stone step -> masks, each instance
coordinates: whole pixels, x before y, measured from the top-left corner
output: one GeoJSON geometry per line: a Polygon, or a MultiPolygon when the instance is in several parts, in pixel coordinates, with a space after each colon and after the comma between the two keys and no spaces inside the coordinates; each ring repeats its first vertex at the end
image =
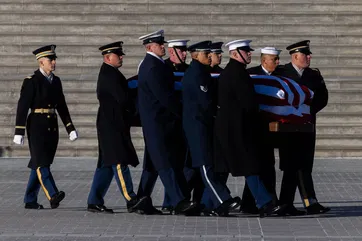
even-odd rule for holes
{"type": "MultiPolygon", "coordinates": [[[[107,40],[99,39],[99,43],[87,44],[89,43],[81,42],[70,43],[59,41],[52,41],[52,43],[57,45],[56,53],[59,57],[66,58],[71,54],[82,54],[84,57],[94,53],[94,57],[100,57],[100,51],[97,49],[102,45],[108,43],[107,40]]],[[[324,43],[317,43],[311,42],[311,48],[313,52],[313,60],[315,56],[331,55],[344,58],[345,56],[349,55],[357,57],[362,53],[362,45],[331,44],[326,46],[324,43]]],[[[16,43],[10,42],[8,43],[0,43],[0,53],[5,55],[9,53],[21,53],[23,57],[33,56],[32,61],[34,61],[34,56],[30,53],[41,45],[37,42],[33,43],[29,42],[16,43]]],[[[287,58],[288,62],[290,57],[288,53],[285,49],[288,43],[282,44],[276,42],[266,41],[261,42],[257,39],[253,39],[252,45],[256,50],[253,56],[259,56],[259,49],[268,45],[273,45],[273,46],[283,50],[281,53],[281,58],[287,58]]],[[[125,42],[123,46],[126,54],[125,59],[126,59],[130,56],[143,56],[145,52],[144,47],[137,41],[130,43],[125,42]]],[[[224,56],[224,62],[227,58],[227,54],[225,51],[224,56]]],[[[111,41],[115,41],[118,39],[108,40],[111,41]]],[[[218,40],[213,38],[214,42],[218,40]]],[[[119,40],[123,40],[122,36],[119,40]]],[[[167,39],[171,39],[168,36],[167,39]]]]}
{"type": "MultiPolygon", "coordinates": [[[[56,157],[98,157],[98,151],[97,147],[90,146],[88,147],[65,146],[58,145],[57,151],[56,153],[56,157]]],[[[29,148],[26,144],[22,146],[12,146],[11,149],[10,153],[9,153],[11,157],[30,157],[29,148]]],[[[138,157],[139,155],[140,160],[142,159],[144,151],[144,147],[142,147],[137,148],[136,146],[136,150],[138,157]]]]}
{"type": "MultiPolygon", "coordinates": [[[[96,147],[98,144],[97,136],[95,135],[87,135],[85,134],[81,136],[80,134],[79,139],[73,142],[70,141],[67,135],[65,135],[61,134],[59,138],[59,145],[64,146],[72,146],[80,148],[81,147],[96,147]]],[[[1,146],[9,146],[13,145],[13,135],[9,136],[0,136],[0,140],[1,146]]],[[[144,144],[143,137],[141,136],[136,135],[132,140],[134,146],[138,148],[144,146],[144,144]]],[[[25,138],[24,144],[27,145],[27,139],[25,138]]],[[[65,133],[65,130],[62,130],[61,133],[65,133]]]]}
{"type": "MultiPolygon", "coordinates": [[[[145,33],[136,34],[131,31],[129,34],[119,33],[106,34],[103,32],[92,32],[85,35],[80,32],[69,33],[55,32],[54,31],[48,33],[42,32],[41,34],[33,33],[26,33],[21,32],[13,33],[0,32],[0,43],[5,44],[12,44],[17,45],[25,43],[29,41],[33,43],[51,43],[53,42],[66,44],[79,43],[84,43],[88,45],[94,44],[98,46],[112,41],[121,40],[128,44],[141,44],[138,38],[145,33]]],[[[241,31],[221,33],[217,32],[201,32],[197,31],[193,32],[177,32],[173,31],[173,28],[168,29],[161,26],[155,26],[151,25],[146,33],[157,30],[161,27],[165,30],[166,39],[182,39],[187,38],[192,40],[191,43],[208,39],[216,41],[222,41],[227,42],[236,39],[252,39],[253,41],[252,45],[265,46],[273,45],[277,43],[285,49],[285,47],[299,39],[305,39],[307,34],[294,31],[290,32],[269,32],[257,33],[254,31],[241,31]]],[[[308,34],[308,39],[310,39],[312,44],[324,44],[325,46],[334,45],[359,45],[362,41],[361,34],[357,33],[310,32],[308,34]]]]}
{"type": "MultiPolygon", "coordinates": [[[[70,113],[75,113],[75,112],[87,110],[87,111],[96,115],[99,107],[98,101],[95,96],[93,98],[81,100],[79,99],[75,99],[67,100],[68,110],[69,108],[70,113]]],[[[344,112],[362,112],[362,101],[347,101],[342,102],[336,102],[330,101],[327,106],[323,110],[323,112],[333,112],[337,114],[344,112]]],[[[7,95],[3,95],[0,91],[0,97],[3,97],[2,101],[0,104],[0,112],[6,112],[10,114],[15,114],[17,107],[18,95],[11,95],[11,98],[4,99],[7,95]]]]}
{"type": "Polygon", "coordinates": [[[109,21],[120,22],[123,24],[149,24],[151,21],[153,24],[174,23],[192,24],[196,23],[208,25],[209,24],[241,24],[246,25],[250,23],[260,23],[264,22],[269,23],[289,24],[293,23],[298,24],[314,24],[318,23],[323,24],[333,24],[337,23],[346,24],[359,24],[362,20],[359,12],[352,11],[324,12],[322,16],[320,11],[287,12],[275,11],[270,11],[270,9],[266,9],[262,12],[244,12],[243,14],[232,12],[202,12],[199,14],[190,14],[190,12],[180,12],[176,14],[171,12],[127,12],[120,14],[111,14],[101,11],[82,12],[81,14],[74,12],[62,12],[50,10],[46,12],[40,11],[0,11],[0,23],[25,24],[44,23],[44,18],[50,23],[74,24],[75,23],[100,23],[109,21]]]}
{"type": "MultiPolygon", "coordinates": [[[[351,135],[353,134],[362,135],[362,123],[317,123],[317,133],[323,135],[328,135],[332,134],[345,135],[343,134],[351,135]]],[[[80,136],[90,136],[96,139],[97,135],[97,132],[95,123],[87,123],[77,122],[79,123],[74,123],[80,136]]],[[[14,134],[14,124],[10,123],[4,123],[0,126],[2,130],[2,135],[6,137],[12,137],[14,134]]],[[[143,138],[141,127],[139,130],[131,130],[131,134],[133,138],[143,138]]],[[[64,127],[60,121],[59,126],[60,135],[65,137],[68,135],[65,131],[64,127]]]]}
{"type": "MultiPolygon", "coordinates": [[[[63,88],[67,89],[96,89],[98,74],[88,75],[70,75],[65,74],[60,76],[62,81],[63,88]]],[[[328,78],[324,78],[324,79],[329,90],[348,89],[362,89],[362,79],[359,77],[352,78],[344,77],[343,79],[333,78],[328,78]]],[[[2,84],[2,88],[12,91],[20,90],[20,88],[26,75],[9,75],[7,76],[0,76],[0,80],[2,84]]],[[[119,69],[123,72],[123,68],[119,69]]],[[[126,77],[131,77],[130,75],[126,77]]]]}
{"type": "MultiPolygon", "coordinates": [[[[338,146],[318,147],[316,148],[315,157],[320,158],[341,158],[354,157],[358,157],[362,156],[362,146],[348,147],[342,147],[338,146]]],[[[97,148],[93,147],[82,147],[62,146],[58,146],[57,150],[56,157],[98,157],[98,152],[97,148]]],[[[29,157],[30,155],[29,151],[28,146],[12,146],[12,150],[9,154],[13,157],[29,157]]],[[[142,159],[144,151],[143,146],[141,149],[135,149],[141,161],[142,159]]]]}
{"type": "Polygon", "coordinates": [[[328,146],[320,147],[316,148],[315,155],[315,157],[322,158],[342,158],[361,157],[362,155],[362,146],[355,146],[351,147],[345,146],[342,147],[338,145],[330,145],[328,146]]]}
{"type": "MultiPolygon", "coordinates": [[[[333,112],[321,111],[317,116],[318,122],[321,123],[362,123],[362,112],[333,112]]],[[[71,113],[71,116],[73,123],[96,123],[96,112],[82,111],[71,113]]],[[[0,123],[6,123],[15,124],[15,114],[6,112],[0,115],[0,123]]]]}
{"type": "MultiPolygon", "coordinates": [[[[144,24],[128,24],[124,25],[117,22],[110,22],[101,24],[97,23],[71,24],[67,25],[61,24],[56,24],[46,22],[42,25],[38,23],[22,25],[10,24],[1,24],[0,29],[6,33],[6,35],[24,35],[31,34],[35,32],[39,35],[48,34],[70,34],[86,36],[96,33],[109,34],[123,34],[127,32],[131,32],[140,36],[149,32],[148,25],[144,24]]],[[[277,24],[258,23],[252,24],[243,25],[244,33],[262,34],[269,35],[269,33],[277,33],[281,34],[287,32],[295,32],[308,34],[312,33],[316,34],[325,33],[345,34],[346,27],[349,30],[348,35],[353,34],[361,34],[362,32],[361,24],[317,24],[313,25],[309,24],[277,24]]],[[[159,29],[164,28],[168,39],[168,34],[183,33],[184,36],[188,36],[196,33],[205,35],[211,35],[215,34],[228,36],[232,33],[237,32],[240,28],[240,24],[231,25],[211,24],[207,25],[203,24],[184,24],[177,23],[173,24],[152,24],[153,29],[159,29]]],[[[139,41],[137,37],[134,42],[139,41]]]]}
{"type": "Polygon", "coordinates": [[[346,135],[344,134],[350,135],[354,134],[358,135],[362,135],[362,123],[318,123],[317,126],[317,133],[325,135],[326,134],[333,135],[331,134],[340,135],[346,135]]]}
{"type": "MultiPolygon", "coordinates": [[[[346,89],[341,90],[335,89],[331,89],[333,90],[329,90],[329,101],[333,103],[356,102],[362,101],[362,90],[346,89]]],[[[67,101],[75,102],[79,103],[86,102],[93,99],[96,100],[96,91],[93,87],[92,89],[64,89],[64,94],[67,101]]],[[[15,104],[18,98],[20,94],[19,89],[11,89],[5,90],[0,87],[0,100],[14,100],[15,104]]]]}
{"type": "MultiPolygon", "coordinates": [[[[315,157],[332,157],[336,158],[341,157],[360,157],[362,153],[362,145],[358,145],[348,146],[340,145],[340,143],[334,144],[328,144],[327,146],[323,146],[319,145],[320,141],[318,139],[317,141],[315,157]]],[[[63,145],[59,144],[57,151],[56,156],[61,157],[71,157],[69,156],[76,157],[98,157],[98,150],[96,146],[83,146],[67,145],[63,145]]],[[[29,150],[27,144],[21,146],[15,145],[11,146],[11,150],[10,155],[14,157],[19,156],[29,156],[29,150]]],[[[138,156],[142,158],[144,149],[144,146],[135,146],[138,156]]]]}
{"type": "Polygon", "coordinates": [[[67,1],[47,2],[40,2],[36,1],[26,2],[6,2],[0,5],[0,11],[6,11],[10,9],[14,11],[21,11],[25,9],[29,12],[35,11],[37,12],[41,11],[45,12],[50,11],[65,12],[69,13],[76,12],[80,13],[99,12],[119,13],[128,12],[153,12],[157,13],[202,12],[232,12],[237,13],[252,12],[256,13],[261,12],[316,12],[329,12],[350,11],[357,12],[362,10],[362,5],[359,1],[347,2],[340,1],[306,2],[302,1],[290,2],[275,1],[265,2],[246,1],[240,2],[230,2],[226,3],[223,1],[212,2],[208,1],[171,1],[154,1],[149,5],[147,1],[137,2],[130,2],[130,1],[119,3],[113,1],[111,5],[107,2],[103,4],[101,1],[93,2],[71,2],[67,1]]]}
{"type": "MultiPolygon", "coordinates": [[[[85,139],[90,138],[97,138],[97,136],[96,123],[78,122],[79,123],[74,123],[78,133],[82,138],[85,137],[85,139]]],[[[14,125],[9,123],[10,124],[2,123],[0,127],[2,130],[2,136],[12,138],[14,134],[14,125]]],[[[142,129],[141,127],[132,127],[131,130],[131,134],[132,138],[143,138],[143,134],[142,129]]],[[[63,125],[61,121],[59,119],[59,133],[60,137],[67,138],[68,136],[63,125]]]]}
{"type": "MultiPolygon", "coordinates": [[[[95,66],[99,67],[103,61],[99,51],[95,51],[87,54],[79,52],[73,53],[69,53],[57,54],[59,58],[57,60],[57,70],[63,68],[63,66],[71,65],[74,66],[80,65],[81,66],[95,66]]],[[[312,66],[329,66],[331,65],[343,67],[344,66],[362,66],[362,55],[347,55],[343,56],[332,54],[326,55],[313,55],[312,66]]],[[[22,53],[13,53],[10,55],[7,53],[0,53],[0,66],[6,66],[10,63],[15,63],[20,58],[29,65],[36,66],[36,62],[34,56],[29,54],[25,55],[22,53]]],[[[123,58],[123,67],[120,69],[129,68],[136,68],[145,56],[144,50],[139,53],[131,53],[123,58]]],[[[259,54],[255,54],[252,58],[252,65],[258,65],[260,62],[260,58],[259,54]]],[[[281,64],[284,64],[290,62],[290,56],[285,54],[285,55],[280,57],[281,64]]],[[[225,54],[223,66],[228,62],[227,54],[226,56],[225,54]]],[[[191,58],[190,56],[186,62],[190,62],[191,58]]]]}
{"type": "Polygon", "coordinates": [[[337,123],[362,123],[362,112],[341,112],[337,114],[335,113],[337,112],[331,112],[321,111],[321,112],[317,114],[317,117],[318,123],[328,123],[332,124],[337,123]]]}

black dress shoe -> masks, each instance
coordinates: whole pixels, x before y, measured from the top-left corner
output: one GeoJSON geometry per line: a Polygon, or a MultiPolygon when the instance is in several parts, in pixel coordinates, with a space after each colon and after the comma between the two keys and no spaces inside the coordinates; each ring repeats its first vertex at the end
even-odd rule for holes
{"type": "Polygon", "coordinates": [[[308,215],[321,214],[325,213],[331,210],[330,209],[330,208],[322,206],[319,202],[315,203],[311,205],[306,208],[307,212],[308,215]]]}
{"type": "Polygon", "coordinates": [[[301,216],[306,214],[306,212],[301,210],[299,210],[292,204],[287,204],[283,205],[285,206],[283,210],[282,210],[277,214],[280,216],[301,216]]]}
{"type": "Polygon", "coordinates": [[[31,202],[29,203],[25,203],[25,209],[44,209],[43,205],[40,204],[36,202],[31,202]]]}
{"type": "Polygon", "coordinates": [[[214,210],[207,210],[205,209],[200,212],[200,216],[205,216],[214,217],[221,216],[214,210]]]}
{"type": "Polygon", "coordinates": [[[219,216],[228,216],[230,212],[237,210],[240,206],[240,198],[236,197],[235,198],[231,198],[223,202],[215,211],[216,212],[217,212],[219,216]]]}
{"type": "Polygon", "coordinates": [[[145,197],[137,198],[136,198],[132,200],[127,203],[127,209],[129,213],[135,212],[136,210],[141,209],[144,207],[145,207],[147,200],[148,197],[144,196],[145,197]]]}
{"type": "Polygon", "coordinates": [[[112,209],[109,209],[107,208],[103,205],[88,204],[87,211],[97,213],[108,213],[112,214],[114,213],[112,209]]]}
{"type": "Polygon", "coordinates": [[[141,197],[140,200],[142,199],[143,200],[141,205],[138,205],[134,210],[135,213],[143,215],[161,215],[163,214],[162,211],[161,211],[157,209],[153,206],[152,200],[150,197],[146,196],[145,197],[141,197]]]}
{"type": "Polygon", "coordinates": [[[278,215],[281,212],[286,208],[286,205],[279,206],[274,204],[273,201],[270,201],[270,202],[266,204],[262,207],[259,210],[259,217],[262,218],[266,216],[278,215]]]}
{"type": "Polygon", "coordinates": [[[167,207],[162,207],[161,210],[163,214],[172,214],[173,210],[173,207],[169,206],[167,207]]]}
{"type": "Polygon", "coordinates": [[[54,209],[58,207],[59,207],[59,203],[65,198],[65,193],[62,191],[60,191],[56,193],[50,200],[50,204],[52,209],[54,209]]]}
{"type": "Polygon", "coordinates": [[[180,214],[187,215],[192,214],[198,207],[197,203],[192,202],[185,199],[185,200],[179,202],[176,206],[173,211],[173,214],[176,215],[180,214]]]}

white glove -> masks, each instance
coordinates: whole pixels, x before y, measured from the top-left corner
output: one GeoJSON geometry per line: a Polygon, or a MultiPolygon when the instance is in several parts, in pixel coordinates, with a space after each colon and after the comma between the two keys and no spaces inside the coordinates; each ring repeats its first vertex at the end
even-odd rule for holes
{"type": "Polygon", "coordinates": [[[73,130],[75,131],[71,131],[69,135],[69,139],[72,141],[74,141],[79,138],[78,137],[77,131],[73,130]]]}
{"type": "Polygon", "coordinates": [[[22,145],[24,144],[24,136],[22,135],[15,135],[13,141],[15,144],[22,145]]]}

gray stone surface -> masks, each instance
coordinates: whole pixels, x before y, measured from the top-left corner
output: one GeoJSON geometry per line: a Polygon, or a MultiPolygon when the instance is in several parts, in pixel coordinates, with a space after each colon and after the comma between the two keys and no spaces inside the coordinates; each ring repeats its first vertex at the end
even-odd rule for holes
{"type": "MultiPolygon", "coordinates": [[[[97,151],[94,127],[98,105],[95,94],[96,81],[102,60],[98,48],[106,43],[123,40],[126,54],[121,72],[128,78],[136,74],[137,67],[144,54],[144,49],[137,37],[161,28],[165,30],[166,39],[190,39],[192,43],[207,39],[226,42],[236,39],[253,39],[252,46],[257,50],[253,56],[251,66],[259,65],[259,48],[267,46],[275,46],[283,50],[281,54],[281,64],[289,63],[290,57],[285,47],[292,43],[310,38],[313,55],[312,66],[319,68],[324,77],[330,92],[329,105],[319,115],[318,122],[322,124],[318,129],[318,137],[316,155],[320,157],[362,157],[361,126],[362,106],[360,73],[362,65],[362,37],[361,18],[362,2],[357,0],[249,0],[245,1],[229,0],[56,0],[0,0],[0,89],[0,129],[0,146],[11,146],[15,123],[15,111],[22,81],[36,69],[37,65],[31,52],[42,45],[53,43],[57,45],[57,67],[56,74],[61,77],[72,118],[82,138],[75,144],[67,141],[64,130],[61,134],[64,138],[60,141],[58,156],[97,156],[97,151]]],[[[27,148],[14,147],[12,156],[28,156],[27,148]]],[[[225,51],[222,66],[227,63],[227,51],[225,51]]]]}
{"type": "MultiPolygon", "coordinates": [[[[315,160],[314,177],[316,192],[321,203],[332,208],[330,213],[318,216],[288,217],[290,218],[275,217],[260,219],[254,216],[238,214],[234,217],[224,218],[209,217],[157,216],[143,216],[135,214],[128,214],[125,208],[125,203],[114,181],[111,186],[105,198],[107,206],[115,209],[116,214],[112,215],[95,214],[86,212],[86,202],[96,164],[96,159],[84,158],[57,158],[52,168],[53,174],[59,189],[66,191],[66,197],[59,208],[51,210],[42,190],[39,194],[39,202],[45,205],[46,210],[24,210],[23,205],[23,196],[29,173],[26,167],[28,159],[24,158],[1,158],[0,166],[0,241],[109,241],[113,240],[132,241],[239,241],[249,240],[280,241],[298,240],[302,241],[351,240],[362,240],[362,159],[319,159],[315,160]]],[[[241,195],[243,188],[243,178],[230,178],[228,184],[233,195],[241,195]]],[[[153,195],[154,204],[159,206],[163,198],[163,190],[162,186],[158,180],[153,195]]],[[[135,190],[137,189],[141,171],[140,166],[132,170],[135,190]]],[[[296,206],[301,207],[300,197],[296,194],[296,206]]],[[[277,171],[278,189],[280,185],[281,172],[277,171]]]]}

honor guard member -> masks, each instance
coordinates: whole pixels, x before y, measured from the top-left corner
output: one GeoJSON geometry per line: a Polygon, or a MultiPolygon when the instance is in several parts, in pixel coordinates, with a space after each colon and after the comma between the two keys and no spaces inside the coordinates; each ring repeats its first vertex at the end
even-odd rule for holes
{"type": "MultiPolygon", "coordinates": [[[[209,69],[210,73],[213,74],[219,74],[223,70],[219,65],[221,64],[223,51],[222,48],[223,42],[214,42],[210,44],[210,49],[211,63],[209,69]]],[[[210,200],[211,193],[209,193],[209,189],[206,189],[203,194],[202,197],[202,202],[205,206],[206,211],[207,210],[212,210],[213,208],[213,203],[211,199],[210,200]]],[[[215,173],[215,175],[217,175],[218,180],[227,187],[226,185],[228,177],[228,173],[215,173]]],[[[218,76],[216,79],[214,76],[213,81],[213,87],[212,87],[214,94],[215,106],[217,102],[217,96],[218,76]]],[[[230,189],[229,192],[230,194],[230,189]]]]}
{"type": "MultiPolygon", "coordinates": [[[[167,40],[168,48],[168,53],[169,57],[165,61],[166,65],[168,65],[174,73],[179,72],[184,73],[189,66],[186,62],[187,54],[187,43],[190,41],[186,39],[177,39],[173,40],[167,40]]],[[[187,163],[190,158],[187,149],[184,135],[179,136],[174,138],[178,140],[177,144],[180,148],[184,148],[184,153],[185,167],[181,162],[179,167],[184,169],[184,174],[190,190],[194,190],[193,201],[200,203],[201,197],[203,191],[203,187],[202,183],[201,176],[194,175],[194,170],[187,167],[187,163]]],[[[170,199],[166,192],[162,206],[162,211],[166,213],[173,211],[170,204],[170,199]]],[[[176,97],[181,101],[182,97],[182,92],[180,90],[175,92],[176,97]]],[[[183,76],[174,76],[174,80],[181,83],[183,76]]],[[[180,126],[182,124],[180,118],[180,126]]]]}
{"type": "Polygon", "coordinates": [[[77,140],[78,135],[72,122],[65,99],[60,78],[52,74],[55,70],[57,57],[55,51],[56,45],[48,45],[33,51],[39,65],[39,69],[35,71],[33,75],[25,79],[22,85],[19,99],[17,109],[14,143],[21,145],[24,143],[25,130],[26,130],[28,139],[31,158],[28,166],[31,170],[29,179],[24,199],[26,209],[43,209],[43,205],[38,204],[37,197],[41,186],[50,204],[51,208],[57,208],[66,195],[63,191],[59,191],[56,185],[51,172],[50,167],[53,162],[57,147],[59,138],[57,114],[60,116],[71,141],[77,140]],[[29,109],[31,110],[28,116],[29,109]]]}
{"type": "Polygon", "coordinates": [[[253,51],[249,44],[252,40],[235,40],[224,45],[229,48],[230,61],[219,76],[218,101],[218,106],[215,123],[214,149],[215,172],[230,173],[234,176],[245,176],[246,181],[253,195],[261,217],[278,213],[281,208],[273,203],[271,194],[269,194],[259,177],[261,161],[258,152],[263,151],[258,149],[260,136],[259,131],[259,109],[252,80],[245,68],[251,61],[251,51],[253,51]]]}
{"type": "Polygon", "coordinates": [[[157,172],[161,180],[170,199],[170,204],[174,209],[175,213],[186,214],[193,211],[197,205],[188,200],[188,192],[185,178],[182,171],[179,167],[180,161],[183,166],[184,159],[180,157],[180,148],[175,142],[175,136],[182,136],[182,128],[177,127],[181,117],[181,104],[175,95],[173,76],[172,70],[167,66],[162,58],[165,54],[164,42],[164,30],[160,30],[153,33],[138,38],[143,41],[147,53],[139,68],[138,91],[138,96],[139,110],[147,153],[150,157],[144,159],[144,172],[142,173],[138,195],[140,196],[149,195],[152,190],[156,180],[153,175],[147,174],[157,172]]]}
{"type": "Polygon", "coordinates": [[[113,209],[108,209],[104,204],[104,197],[114,176],[121,192],[126,201],[128,212],[133,212],[141,205],[146,202],[145,198],[139,200],[133,189],[133,184],[128,164],[134,167],[139,164],[138,158],[132,142],[130,133],[131,121],[135,111],[135,106],[130,99],[127,80],[119,70],[123,63],[123,58],[124,54],[122,46],[123,42],[119,41],[99,47],[103,57],[103,63],[99,73],[97,85],[97,96],[99,103],[96,126],[97,126],[98,145],[99,153],[97,167],[95,172],[91,189],[88,198],[88,206],[87,210],[91,212],[98,212],[113,213],[113,209]]]}
{"type": "Polygon", "coordinates": [[[182,39],[178,39],[174,40],[169,40],[167,41],[168,45],[168,50],[169,58],[166,59],[165,62],[173,71],[174,72],[185,72],[188,67],[188,64],[186,64],[187,52],[187,42],[190,40],[182,39]]]}
{"type": "Polygon", "coordinates": [[[221,63],[222,59],[222,55],[223,51],[222,48],[223,42],[213,42],[210,47],[211,51],[210,55],[211,55],[210,73],[221,73],[221,72],[223,69],[219,66],[221,63]]]}
{"type": "MultiPolygon", "coordinates": [[[[312,173],[314,158],[316,134],[315,127],[313,132],[305,133],[300,132],[296,133],[289,133],[285,138],[285,142],[283,147],[279,149],[280,159],[280,168],[284,171],[281,188],[280,199],[280,203],[289,205],[285,212],[286,215],[298,215],[298,213],[293,205],[296,188],[298,186],[301,198],[308,214],[318,214],[327,212],[331,209],[323,206],[317,201],[312,177],[312,173]]],[[[316,125],[316,114],[324,108],[328,102],[328,92],[322,76],[318,69],[309,68],[311,59],[310,40],[305,40],[291,45],[286,48],[291,56],[291,62],[283,66],[278,67],[275,74],[287,77],[295,80],[298,84],[306,86],[314,92],[314,95],[310,109],[312,117],[312,123],[316,125]]]]}
{"type": "MultiPolygon", "coordinates": [[[[261,155],[261,163],[260,178],[263,182],[268,192],[272,195],[275,202],[277,201],[276,186],[275,158],[274,155],[274,147],[271,142],[272,140],[269,131],[265,129],[265,133],[260,133],[265,136],[260,140],[263,140],[262,146],[262,150],[259,154],[261,155]]],[[[275,70],[279,64],[279,57],[281,50],[274,47],[266,47],[261,49],[261,54],[260,58],[261,64],[257,66],[246,69],[250,75],[272,75],[275,70]]],[[[255,201],[253,196],[246,182],[245,183],[244,190],[243,192],[241,210],[245,213],[258,213],[258,209],[255,205],[255,201]]],[[[268,122],[265,122],[264,125],[268,125],[268,122]]]]}
{"type": "Polygon", "coordinates": [[[183,80],[183,89],[182,93],[183,105],[183,115],[182,113],[183,127],[191,156],[191,167],[199,170],[200,172],[206,189],[210,189],[211,197],[213,201],[215,209],[215,214],[220,215],[226,215],[240,206],[237,198],[232,198],[229,193],[227,188],[215,177],[213,170],[212,150],[213,128],[215,108],[214,97],[212,88],[213,86],[213,80],[210,75],[208,68],[211,62],[210,49],[211,41],[203,41],[187,47],[191,54],[192,60],[189,67],[185,73],[183,80]]]}

